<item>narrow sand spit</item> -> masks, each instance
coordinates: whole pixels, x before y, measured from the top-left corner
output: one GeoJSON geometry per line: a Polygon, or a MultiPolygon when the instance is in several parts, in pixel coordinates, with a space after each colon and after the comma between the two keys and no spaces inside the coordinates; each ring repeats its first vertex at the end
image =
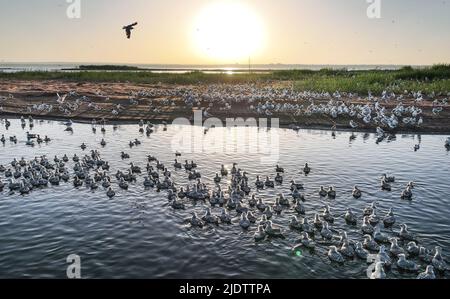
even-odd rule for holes
{"type": "MultiPolygon", "coordinates": [[[[71,82],[65,81],[40,81],[0,80],[0,117],[7,117],[32,116],[36,118],[69,119],[76,121],[87,121],[104,119],[108,121],[133,122],[143,119],[158,122],[164,121],[169,122],[178,117],[193,118],[193,109],[206,109],[209,105],[208,101],[202,101],[199,106],[190,107],[186,105],[182,95],[188,91],[201,95],[207,93],[210,87],[206,84],[192,85],[159,84],[155,85],[145,84],[123,83],[71,82]],[[74,104],[76,100],[85,97],[87,101],[78,101],[77,109],[70,114],[64,113],[59,104],[57,94],[63,95],[76,91],[76,95],[67,97],[65,104],[74,104]],[[53,105],[52,111],[37,111],[31,107],[42,104],[53,105]],[[175,91],[170,97],[154,96],[162,91],[175,91]],[[121,108],[118,114],[111,113],[120,104],[121,108]],[[130,98],[138,99],[136,103],[131,103],[130,98]],[[138,95],[144,91],[144,96],[138,95]]],[[[414,105],[423,109],[423,124],[419,126],[400,126],[397,131],[406,132],[429,133],[450,133],[450,110],[445,107],[441,113],[436,115],[432,113],[433,105],[432,100],[426,99],[419,103],[415,103],[413,98],[401,100],[404,105],[414,105]]],[[[290,113],[279,113],[269,116],[273,118],[279,118],[281,126],[287,126],[293,124],[306,128],[330,128],[334,125],[339,129],[351,129],[348,117],[339,117],[334,119],[325,115],[320,116],[316,115],[309,116],[303,115],[295,116],[290,113]]],[[[208,110],[209,115],[222,119],[243,117],[268,118],[264,115],[259,115],[250,108],[251,104],[241,101],[231,105],[227,110],[215,105],[208,110]]],[[[290,82],[282,82],[253,85],[254,89],[290,87],[290,82]]],[[[366,104],[367,100],[356,97],[339,99],[348,105],[355,104],[366,104]]],[[[394,108],[399,102],[394,100],[381,103],[388,110],[394,108]]],[[[308,106],[311,102],[306,98],[301,100],[294,100],[289,103],[308,106]]],[[[375,130],[375,126],[365,124],[361,122],[357,130],[375,130]]],[[[325,103],[329,102],[330,98],[314,99],[315,104],[325,103]]],[[[270,100],[275,103],[279,102],[285,103],[290,101],[275,99],[270,100]]]]}

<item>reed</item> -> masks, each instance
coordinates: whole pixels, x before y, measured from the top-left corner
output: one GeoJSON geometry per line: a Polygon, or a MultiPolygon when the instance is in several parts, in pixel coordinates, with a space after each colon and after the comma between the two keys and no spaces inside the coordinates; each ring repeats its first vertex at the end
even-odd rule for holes
{"type": "Polygon", "coordinates": [[[446,94],[450,92],[450,64],[441,64],[430,67],[422,68],[404,67],[398,70],[377,70],[351,71],[344,69],[337,70],[333,69],[323,69],[318,71],[306,70],[286,70],[261,73],[237,73],[233,74],[223,73],[206,73],[198,71],[179,74],[175,73],[159,73],[148,71],[133,71],[124,66],[119,66],[114,70],[97,70],[93,67],[83,66],[87,71],[83,70],[71,72],[29,72],[29,71],[13,73],[0,72],[0,80],[61,80],[87,82],[120,82],[154,84],[178,84],[182,85],[209,84],[223,84],[266,83],[281,81],[291,82],[295,89],[301,91],[332,92],[351,92],[366,95],[370,92],[375,95],[381,94],[384,90],[399,93],[406,91],[420,91],[428,93],[446,94]]]}

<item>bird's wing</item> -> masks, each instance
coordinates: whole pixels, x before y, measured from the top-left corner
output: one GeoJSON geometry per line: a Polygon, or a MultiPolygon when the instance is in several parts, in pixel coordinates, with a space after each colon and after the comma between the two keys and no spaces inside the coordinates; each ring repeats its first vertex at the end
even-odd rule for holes
{"type": "Polygon", "coordinates": [[[136,22],[134,23],[123,27],[124,30],[128,28],[131,28],[139,24],[136,22]]]}

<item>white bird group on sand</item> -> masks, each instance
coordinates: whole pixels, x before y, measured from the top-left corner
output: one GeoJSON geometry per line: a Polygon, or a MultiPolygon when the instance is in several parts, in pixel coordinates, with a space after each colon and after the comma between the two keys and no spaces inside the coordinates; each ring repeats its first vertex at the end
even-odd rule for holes
{"type": "MultiPolygon", "coordinates": [[[[362,98],[355,94],[336,92],[332,94],[324,92],[320,93],[306,91],[300,92],[287,88],[282,89],[265,87],[263,88],[248,84],[235,85],[217,84],[206,88],[180,87],[169,89],[160,89],[140,92],[139,95],[165,99],[171,107],[174,103],[174,99],[180,98],[187,107],[205,107],[204,110],[208,111],[213,107],[220,111],[226,111],[237,105],[247,105],[246,109],[266,117],[281,114],[288,114],[295,117],[302,116],[323,116],[335,119],[341,117],[350,119],[350,127],[354,128],[371,125],[380,127],[389,130],[394,130],[400,127],[413,128],[420,127],[424,121],[423,111],[420,107],[422,104],[423,94],[419,92],[415,93],[407,92],[399,96],[386,91],[378,98],[369,94],[367,98],[362,98]],[[408,105],[404,104],[407,98],[414,98],[413,103],[408,105]],[[349,101],[365,103],[366,104],[348,104],[349,101]],[[392,109],[387,108],[394,104],[397,105],[392,109]]],[[[435,99],[433,103],[433,113],[440,113],[447,105],[447,99],[439,100],[435,99]]],[[[427,95],[431,100],[435,95],[427,95]]]]}
{"type": "Polygon", "coordinates": [[[255,84],[212,84],[207,86],[177,86],[169,88],[155,88],[139,90],[134,90],[128,93],[128,101],[124,100],[122,104],[114,105],[103,91],[96,91],[94,96],[114,106],[107,108],[86,96],[81,96],[75,90],[67,93],[57,93],[56,105],[46,104],[38,104],[27,107],[25,113],[50,113],[56,108],[66,116],[72,117],[81,107],[98,112],[109,113],[112,118],[119,116],[129,105],[134,106],[144,103],[148,105],[148,112],[158,114],[166,107],[191,108],[202,109],[204,117],[213,117],[211,110],[226,112],[236,107],[244,112],[251,112],[264,117],[286,115],[294,119],[304,117],[323,117],[332,122],[339,120],[347,122],[347,126],[353,129],[371,127],[379,127],[387,131],[394,131],[400,128],[420,128],[426,120],[423,111],[424,99],[432,101],[432,113],[438,116],[448,105],[448,99],[434,94],[426,95],[420,92],[404,92],[401,96],[385,90],[379,97],[373,96],[370,92],[365,98],[353,93],[339,92],[330,93],[326,92],[296,91],[292,88],[280,88],[262,87],[255,84]]]}

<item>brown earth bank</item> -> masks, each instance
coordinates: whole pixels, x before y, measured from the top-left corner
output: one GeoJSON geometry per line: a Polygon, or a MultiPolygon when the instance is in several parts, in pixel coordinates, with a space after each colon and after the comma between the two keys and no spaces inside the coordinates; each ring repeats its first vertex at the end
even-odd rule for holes
{"type": "MultiPolygon", "coordinates": [[[[250,108],[251,104],[241,101],[233,103],[226,109],[217,105],[210,106],[208,101],[201,101],[193,106],[187,106],[181,94],[187,91],[193,91],[197,94],[201,95],[207,92],[211,86],[206,84],[190,85],[160,84],[111,83],[55,81],[44,81],[0,80],[0,118],[12,118],[21,116],[48,119],[70,119],[76,122],[89,122],[93,119],[99,120],[104,119],[108,122],[120,122],[137,123],[140,119],[155,122],[171,122],[175,119],[181,117],[193,120],[194,110],[210,108],[208,114],[224,121],[228,118],[279,118],[281,126],[295,125],[301,128],[329,129],[335,126],[337,130],[375,131],[376,127],[359,122],[357,130],[350,127],[350,117],[343,117],[333,118],[327,115],[295,116],[291,113],[277,113],[270,116],[260,115],[250,108]],[[53,109],[49,111],[37,111],[33,106],[42,104],[52,105],[53,109]],[[73,92],[77,93],[67,97],[63,104],[59,103],[57,94],[64,95],[73,92]],[[62,108],[75,104],[77,108],[69,113],[62,108]],[[112,114],[120,103],[119,114],[112,114]],[[160,96],[166,90],[170,96],[160,96]],[[131,103],[130,99],[136,99],[135,103],[131,103]],[[174,90],[178,91],[173,95],[174,90]]],[[[426,99],[419,103],[415,102],[413,98],[406,98],[401,100],[404,105],[415,105],[423,110],[423,123],[419,126],[410,126],[400,125],[395,132],[402,133],[409,133],[450,134],[450,110],[445,107],[442,112],[436,115],[432,112],[433,104],[431,99],[426,99]]],[[[259,89],[270,88],[291,88],[292,82],[283,81],[277,82],[254,84],[253,88],[259,89]]],[[[355,104],[364,104],[369,101],[361,97],[339,98],[348,105],[355,104]]],[[[308,106],[311,102],[307,98],[299,100],[281,100],[274,98],[272,102],[298,104],[308,106]]],[[[395,108],[399,102],[394,100],[381,103],[388,110],[395,108]]],[[[314,104],[328,103],[331,98],[314,98],[314,104]]]]}

